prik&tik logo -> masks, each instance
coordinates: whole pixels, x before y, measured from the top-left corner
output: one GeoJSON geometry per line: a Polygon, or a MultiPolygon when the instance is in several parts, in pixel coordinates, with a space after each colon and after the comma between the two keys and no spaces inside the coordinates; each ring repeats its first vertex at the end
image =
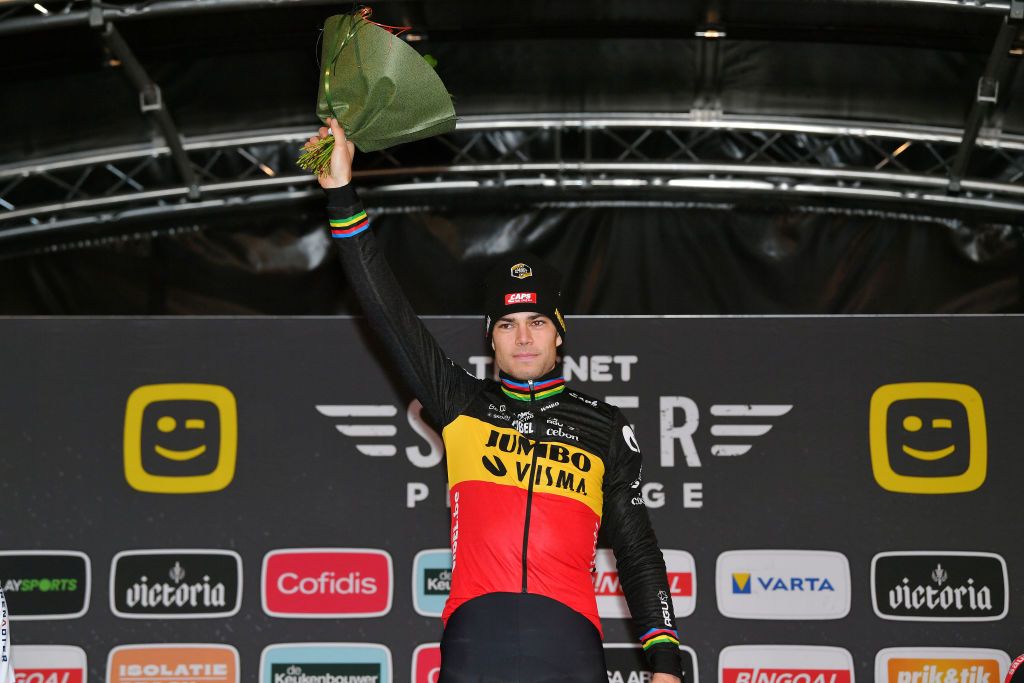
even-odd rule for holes
{"type": "Polygon", "coordinates": [[[719,683],[854,683],[853,656],[845,649],[833,647],[813,646],[756,645],[727,647],[721,651],[719,659],[719,683]]]}
{"type": "Polygon", "coordinates": [[[365,643],[287,643],[271,645],[264,649],[260,661],[260,683],[388,683],[392,681],[392,660],[390,651],[385,645],[365,643]]]}
{"type": "Polygon", "coordinates": [[[393,592],[392,558],[386,551],[374,549],[307,548],[274,550],[266,554],[263,561],[261,594],[264,613],[274,617],[297,618],[322,618],[377,617],[388,613],[391,609],[393,592]]]}
{"type": "MultiPolygon", "coordinates": [[[[608,679],[608,683],[650,683],[653,677],[641,647],[630,643],[625,644],[605,643],[604,652],[608,679]]],[[[696,656],[693,650],[686,646],[680,646],[680,653],[682,664],[682,683],[698,683],[698,676],[696,656]]]]}
{"type": "Polygon", "coordinates": [[[225,489],[233,479],[237,454],[237,408],[234,395],[224,386],[204,384],[156,384],[141,386],[133,391],[127,401],[124,429],[124,464],[126,481],[136,490],[152,493],[177,494],[213,492],[225,489]]]}
{"type": "Polygon", "coordinates": [[[15,670],[15,683],[86,683],[88,673],[86,654],[80,647],[64,645],[17,645],[12,648],[13,662],[15,670]]]}
{"type": "Polygon", "coordinates": [[[878,652],[875,662],[875,683],[1002,683],[1010,662],[1009,657],[1005,652],[991,649],[951,648],[889,648],[878,652]]]}
{"type": "Polygon", "coordinates": [[[412,580],[414,609],[419,615],[434,617],[441,616],[451,588],[452,570],[452,552],[446,548],[423,550],[418,552],[414,559],[412,580]]]}
{"type": "Polygon", "coordinates": [[[412,658],[412,683],[438,683],[440,675],[441,657],[439,643],[427,643],[419,646],[415,649],[412,658]]]}
{"type": "MultiPolygon", "coordinates": [[[[662,550],[664,557],[671,596],[663,596],[662,601],[666,614],[670,597],[675,617],[680,618],[691,615],[695,609],[696,601],[696,575],[694,558],[689,552],[678,550],[662,550]]],[[[599,614],[603,618],[613,618],[620,619],[629,618],[630,614],[622,589],[613,552],[609,549],[598,549],[595,559],[595,573],[594,578],[596,598],[599,614]]]]}
{"type": "Polygon", "coordinates": [[[974,552],[908,551],[880,553],[873,558],[871,571],[873,604],[876,615],[884,619],[914,621],[993,621],[1003,619],[1008,611],[1009,596],[1007,567],[1004,559],[997,554],[974,552]]]}
{"type": "Polygon", "coordinates": [[[140,644],[116,647],[110,653],[107,665],[107,683],[239,683],[239,656],[235,647],[219,644],[140,644]]]}
{"type": "Polygon", "coordinates": [[[89,606],[91,583],[91,565],[88,557],[80,551],[0,551],[0,587],[6,595],[11,620],[69,619],[81,617],[87,612],[89,606]]]}
{"type": "Polygon", "coordinates": [[[112,613],[122,618],[211,618],[232,616],[239,611],[241,602],[242,564],[240,556],[236,552],[227,550],[188,549],[184,550],[144,550],[124,551],[117,554],[112,561],[110,597],[112,613]]]}
{"type": "Polygon", "coordinates": [[[719,611],[727,617],[745,619],[841,619],[849,613],[851,601],[851,579],[848,559],[842,553],[827,551],[791,550],[740,550],[724,552],[719,556],[716,567],[717,598],[719,611]]]}
{"type": "Polygon", "coordinates": [[[985,413],[981,396],[973,387],[963,384],[928,382],[888,384],[878,388],[871,397],[869,422],[871,459],[874,476],[880,486],[888,491],[921,494],[942,494],[968,492],[978,489],[986,479],[988,450],[985,413]]]}

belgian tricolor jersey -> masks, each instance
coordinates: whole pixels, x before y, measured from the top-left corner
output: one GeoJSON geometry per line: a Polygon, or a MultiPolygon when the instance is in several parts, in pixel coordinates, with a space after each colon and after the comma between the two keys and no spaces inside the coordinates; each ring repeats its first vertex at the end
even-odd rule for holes
{"type": "Polygon", "coordinates": [[[615,553],[620,579],[639,639],[654,671],[680,675],[678,641],[664,563],[640,491],[641,455],[631,428],[617,408],[568,388],[558,370],[528,383],[502,375],[499,381],[477,379],[448,359],[412,309],[375,245],[366,216],[352,187],[328,190],[328,213],[344,269],[380,342],[428,413],[441,427],[446,449],[451,511],[452,584],[443,619],[472,599],[492,593],[530,593],[548,597],[586,617],[601,632],[593,581],[598,531],[615,553]]]}

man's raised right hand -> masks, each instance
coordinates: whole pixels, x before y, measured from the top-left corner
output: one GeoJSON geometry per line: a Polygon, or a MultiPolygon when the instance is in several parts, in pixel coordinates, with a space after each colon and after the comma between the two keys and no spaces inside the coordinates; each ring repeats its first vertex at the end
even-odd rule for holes
{"type": "Polygon", "coordinates": [[[320,127],[317,135],[311,136],[304,147],[309,148],[318,144],[323,139],[331,135],[336,139],[331,157],[329,173],[322,174],[317,176],[320,186],[325,189],[341,187],[350,183],[352,178],[352,164],[355,152],[355,147],[353,143],[348,141],[344,131],[338,123],[336,119],[328,118],[329,127],[320,127]]]}

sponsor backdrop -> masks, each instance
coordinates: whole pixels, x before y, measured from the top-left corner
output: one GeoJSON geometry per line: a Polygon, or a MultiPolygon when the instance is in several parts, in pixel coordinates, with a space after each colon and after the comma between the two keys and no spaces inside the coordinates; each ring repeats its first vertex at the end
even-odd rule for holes
{"type": "MultiPolygon", "coordinates": [[[[350,319],[7,319],[0,321],[0,423],[4,452],[1,462],[0,584],[9,595],[15,659],[24,683],[200,681],[266,683],[436,682],[441,611],[450,580],[444,458],[438,435],[386,365],[359,321],[350,319]]],[[[1024,644],[1024,556],[1019,537],[1024,371],[1009,363],[1024,345],[1024,318],[1006,317],[574,319],[563,363],[571,386],[623,407],[644,453],[643,495],[666,556],[673,604],[681,619],[687,679],[749,683],[793,680],[994,683],[1024,644]]],[[[605,626],[610,681],[644,682],[611,552],[600,552],[594,582],[605,626]]],[[[426,320],[454,360],[480,377],[492,372],[476,317],[426,320]]]]}

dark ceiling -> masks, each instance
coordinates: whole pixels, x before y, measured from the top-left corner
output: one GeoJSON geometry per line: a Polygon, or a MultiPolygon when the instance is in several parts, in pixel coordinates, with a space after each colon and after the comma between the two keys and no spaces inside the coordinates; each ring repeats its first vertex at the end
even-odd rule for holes
{"type": "MultiPolygon", "coordinates": [[[[438,58],[438,72],[454,96],[458,114],[533,112],[692,112],[853,119],[963,127],[981,73],[1006,11],[977,5],[843,0],[632,0],[628,2],[578,1],[501,3],[459,0],[383,1],[372,4],[377,22],[412,26],[417,48],[438,58]],[[725,37],[708,39],[695,36],[710,27],[725,37]]],[[[194,2],[104,3],[106,9],[131,8],[112,18],[154,81],[161,86],[170,113],[184,135],[314,124],[318,33],[325,17],[353,8],[347,3],[269,2],[264,4],[206,0],[194,2]]],[[[46,19],[24,3],[0,21],[3,58],[0,68],[0,163],[149,140],[152,133],[138,106],[138,96],[120,69],[112,65],[95,30],[84,19],[89,2],[47,3],[55,13],[46,19]]],[[[1024,132],[1024,107],[1015,106],[1020,90],[1014,57],[1003,74],[1004,86],[992,123],[1006,131],[1024,132]]]]}

